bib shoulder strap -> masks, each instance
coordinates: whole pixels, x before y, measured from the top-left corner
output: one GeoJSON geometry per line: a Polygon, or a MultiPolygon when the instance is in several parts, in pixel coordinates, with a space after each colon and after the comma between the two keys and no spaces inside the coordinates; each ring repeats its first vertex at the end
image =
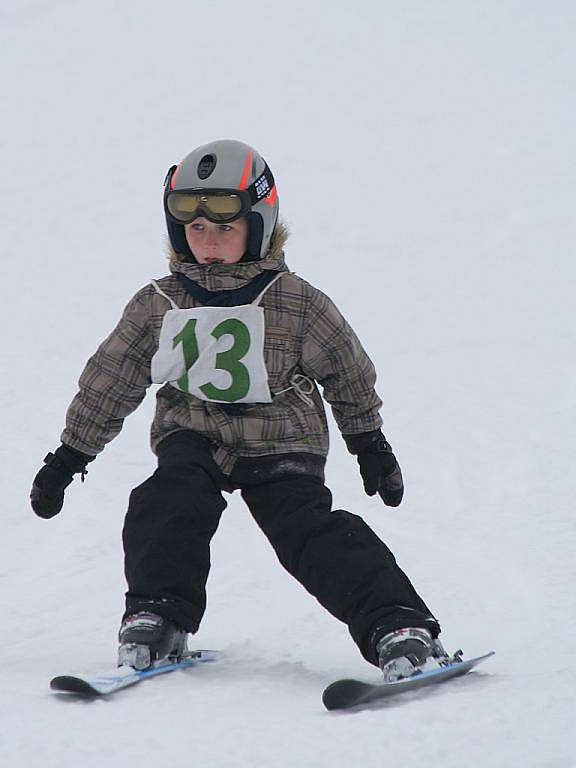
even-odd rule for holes
{"type": "Polygon", "coordinates": [[[173,309],[179,309],[178,305],[163,291],[160,288],[155,280],[151,280],[151,284],[154,288],[158,294],[165,298],[171,305],[173,309]]]}
{"type": "Polygon", "coordinates": [[[255,299],[252,303],[253,305],[258,306],[260,302],[264,295],[272,285],[278,281],[286,272],[280,272],[272,279],[268,283],[255,299]]]}
{"type": "Polygon", "coordinates": [[[185,291],[204,306],[219,307],[234,307],[252,304],[254,300],[258,301],[261,293],[277,276],[276,272],[265,270],[241,287],[223,290],[209,291],[199,284],[182,273],[177,273],[176,276],[185,291]]]}

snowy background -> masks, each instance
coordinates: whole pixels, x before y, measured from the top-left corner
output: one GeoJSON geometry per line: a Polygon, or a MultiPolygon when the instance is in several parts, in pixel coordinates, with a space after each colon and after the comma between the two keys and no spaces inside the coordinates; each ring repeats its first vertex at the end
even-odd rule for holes
{"type": "Polygon", "coordinates": [[[575,222],[575,4],[569,1],[475,0],[230,2],[19,0],[0,9],[0,52],[3,77],[1,134],[2,330],[0,612],[5,663],[0,691],[0,766],[37,768],[199,765],[214,768],[398,766],[567,768],[576,764],[573,736],[576,675],[574,452],[576,437],[575,222]],[[292,230],[286,257],[291,268],[330,294],[356,329],[378,367],[385,429],[405,471],[406,499],[397,511],[364,496],[355,464],[335,431],[327,476],[338,506],[361,514],[386,541],[443,624],[445,645],[474,655],[494,648],[498,654],[476,673],[450,685],[389,703],[380,710],[338,716],[322,710],[322,687],[342,675],[376,679],[341,626],[284,573],[239,498],[233,496],[214,542],[208,609],[196,646],[222,648],[227,662],[157,680],[93,704],[61,702],[47,691],[52,675],[113,663],[124,592],[120,531],[129,491],[154,469],[147,432],[154,404],[152,393],[90,470],[88,482],[70,487],[62,515],[48,522],[35,518],[27,503],[29,488],[46,452],[57,447],[66,409],[85,361],[114,325],[136,289],[167,272],[161,190],[165,170],[197,145],[223,136],[251,142],[267,158],[278,181],[283,216],[292,230]]]}

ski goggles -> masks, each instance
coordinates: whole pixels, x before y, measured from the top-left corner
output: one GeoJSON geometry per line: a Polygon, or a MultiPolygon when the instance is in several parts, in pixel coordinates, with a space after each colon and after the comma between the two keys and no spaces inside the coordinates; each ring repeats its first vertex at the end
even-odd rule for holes
{"type": "Polygon", "coordinates": [[[177,190],[172,189],[175,173],[178,166],[172,166],[168,172],[165,182],[164,204],[166,212],[174,221],[180,224],[187,224],[200,217],[204,217],[214,223],[231,222],[248,214],[256,203],[268,197],[274,202],[276,196],[273,176],[267,165],[262,175],[246,190],[230,189],[216,189],[196,188],[177,190]]]}

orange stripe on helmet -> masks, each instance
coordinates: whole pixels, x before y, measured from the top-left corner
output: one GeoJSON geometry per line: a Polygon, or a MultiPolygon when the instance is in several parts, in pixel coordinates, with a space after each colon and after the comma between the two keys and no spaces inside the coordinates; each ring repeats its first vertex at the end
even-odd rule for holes
{"type": "Polygon", "coordinates": [[[276,185],[275,184],[270,193],[265,199],[266,203],[267,201],[272,208],[276,202],[278,197],[276,185]]]}
{"type": "Polygon", "coordinates": [[[239,190],[244,190],[247,188],[250,175],[251,168],[252,162],[252,156],[253,152],[250,150],[246,163],[239,186],[239,190]]]}
{"type": "Polygon", "coordinates": [[[173,190],[176,177],[180,169],[181,165],[178,165],[174,171],[171,177],[170,184],[170,189],[173,190]]]}

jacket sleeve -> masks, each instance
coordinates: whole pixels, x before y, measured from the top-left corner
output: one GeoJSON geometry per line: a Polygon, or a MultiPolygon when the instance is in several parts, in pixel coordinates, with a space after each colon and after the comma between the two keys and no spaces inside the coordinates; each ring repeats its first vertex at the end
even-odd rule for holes
{"type": "Polygon", "coordinates": [[[324,397],[331,406],[337,425],[343,435],[352,435],[378,430],[383,423],[379,413],[382,403],[375,390],[376,375],[375,368],[355,333],[332,301],[320,291],[314,288],[303,343],[303,372],[317,381],[323,388],[324,397]]]}
{"type": "Polygon", "coordinates": [[[79,390],[68,408],[65,428],[61,436],[62,442],[75,449],[89,455],[97,455],[121,431],[124,419],[138,407],[151,383],[150,364],[156,345],[148,326],[150,298],[150,289],[146,287],[139,291],[127,305],[117,326],[88,361],[79,379],[79,390]]]}

